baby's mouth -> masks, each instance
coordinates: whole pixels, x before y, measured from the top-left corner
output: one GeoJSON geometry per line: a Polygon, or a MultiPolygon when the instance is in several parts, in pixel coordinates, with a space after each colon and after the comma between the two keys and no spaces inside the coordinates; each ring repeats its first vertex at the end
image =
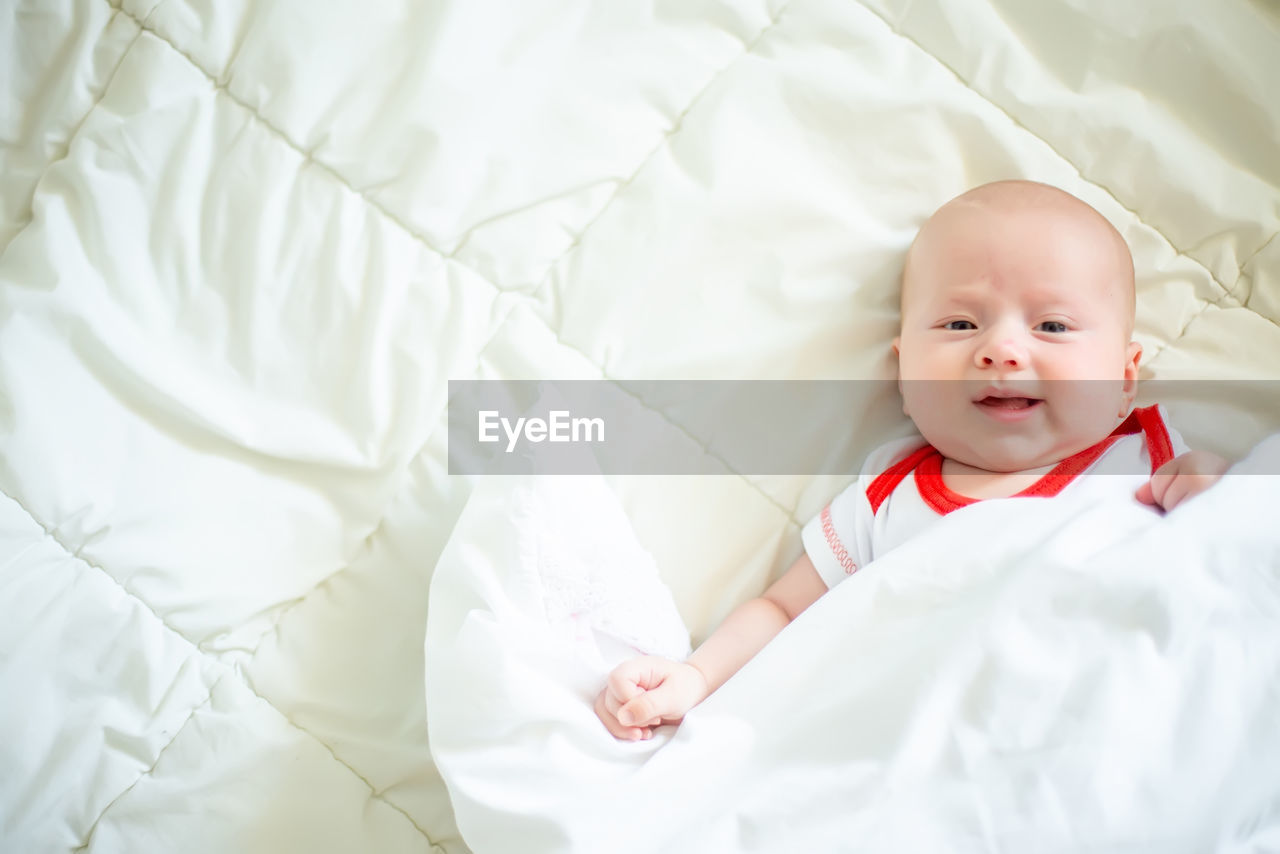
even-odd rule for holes
{"type": "Polygon", "coordinates": [[[988,408],[1013,411],[1030,409],[1042,403],[1040,399],[1021,397],[1006,397],[988,396],[975,401],[977,405],[988,408]]]}

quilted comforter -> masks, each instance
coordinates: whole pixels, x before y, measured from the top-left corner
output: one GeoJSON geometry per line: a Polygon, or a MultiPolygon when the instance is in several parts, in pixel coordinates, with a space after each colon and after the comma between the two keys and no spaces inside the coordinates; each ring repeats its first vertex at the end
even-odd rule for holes
{"type": "MultiPolygon", "coordinates": [[[[6,0],[0,10],[0,771],[0,850],[19,852],[467,851],[428,743],[423,649],[432,571],[479,478],[448,473],[448,381],[464,379],[889,379],[901,257],[923,217],[961,189],[996,178],[1027,177],[1062,186],[1095,206],[1122,230],[1136,257],[1144,379],[1179,380],[1161,400],[1190,443],[1238,458],[1278,424],[1280,401],[1263,381],[1280,379],[1280,12],[1267,0],[1104,2],[1100,0],[691,0],[684,2],[449,0],[379,4],[293,0],[6,0]],[[1261,381],[1247,396],[1221,380],[1261,381]]],[[[796,556],[799,530],[848,477],[618,477],[609,481],[696,640],[796,556]]],[[[906,426],[893,402],[857,414],[833,443],[856,457],[906,426]]],[[[1264,522],[1275,510],[1241,508],[1264,522]]]]}

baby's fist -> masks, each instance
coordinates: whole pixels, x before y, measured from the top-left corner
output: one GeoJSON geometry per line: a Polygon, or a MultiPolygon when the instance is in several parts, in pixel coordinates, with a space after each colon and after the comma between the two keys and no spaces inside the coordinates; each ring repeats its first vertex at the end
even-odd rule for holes
{"type": "Polygon", "coordinates": [[[1229,463],[1217,455],[1204,451],[1190,451],[1175,458],[1159,468],[1147,483],[1142,484],[1135,496],[1144,503],[1158,506],[1168,511],[1184,501],[1206,490],[1220,479],[1229,467],[1229,463]]]}
{"type": "Polygon", "coordinates": [[[650,656],[645,656],[624,662],[610,673],[606,686],[597,697],[594,706],[596,714],[615,737],[628,740],[650,739],[656,727],[665,724],[679,723],[685,713],[707,696],[707,683],[701,672],[691,664],[650,656]]]}

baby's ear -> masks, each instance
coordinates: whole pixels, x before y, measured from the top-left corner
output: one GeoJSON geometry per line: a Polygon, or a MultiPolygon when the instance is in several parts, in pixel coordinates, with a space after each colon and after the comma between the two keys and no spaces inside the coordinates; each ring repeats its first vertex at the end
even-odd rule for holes
{"type": "Polygon", "coordinates": [[[1123,411],[1119,414],[1123,417],[1128,411],[1136,396],[1139,372],[1139,365],[1142,353],[1142,345],[1132,340],[1128,345],[1124,367],[1123,400],[1123,411]]]}
{"type": "MultiPolygon", "coordinates": [[[[900,370],[898,371],[897,384],[899,394],[903,401],[903,414],[910,417],[907,407],[905,396],[903,392],[903,382],[900,370]]],[[[900,336],[895,336],[892,340],[891,347],[896,358],[900,356],[900,336]]]]}
{"type": "Polygon", "coordinates": [[[1135,341],[1131,341],[1128,345],[1126,356],[1125,371],[1125,376],[1126,380],[1132,379],[1136,383],[1139,370],[1139,365],[1143,351],[1141,344],[1135,341]]]}

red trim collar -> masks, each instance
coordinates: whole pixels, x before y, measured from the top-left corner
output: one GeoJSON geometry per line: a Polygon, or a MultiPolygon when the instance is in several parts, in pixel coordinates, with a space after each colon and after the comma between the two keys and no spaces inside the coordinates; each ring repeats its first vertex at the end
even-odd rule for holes
{"type": "MultiPolygon", "coordinates": [[[[1098,460],[1107,449],[1122,437],[1140,432],[1144,434],[1153,472],[1173,458],[1171,438],[1156,405],[1134,410],[1112,433],[1099,442],[1063,460],[1029,487],[1017,493],[1014,497],[1051,497],[1058,494],[1081,473],[1098,460]]],[[[921,497],[936,512],[944,514],[982,500],[958,494],[944,484],[942,474],[943,458],[937,450],[927,444],[919,448],[875,478],[867,489],[866,494],[874,514],[908,474],[914,471],[915,483],[921,497]]]]}

